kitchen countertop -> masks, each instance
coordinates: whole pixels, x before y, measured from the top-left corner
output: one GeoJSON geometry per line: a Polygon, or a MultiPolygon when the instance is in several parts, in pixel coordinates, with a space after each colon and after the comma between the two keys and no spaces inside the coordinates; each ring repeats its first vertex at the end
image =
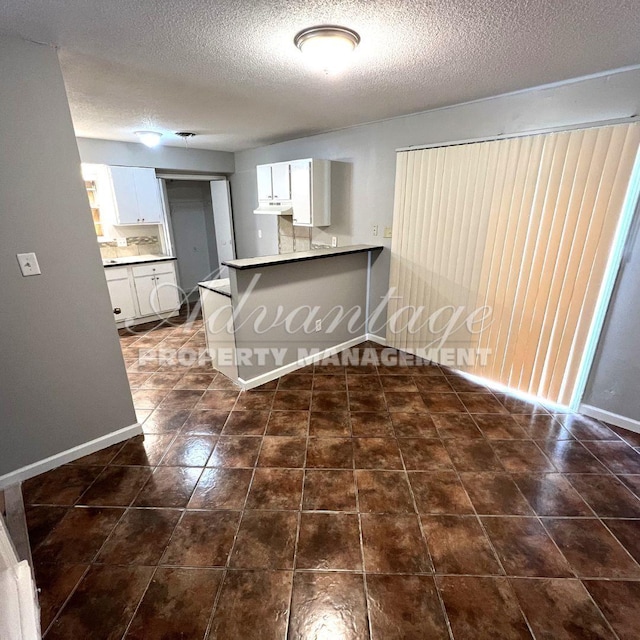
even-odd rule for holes
{"type": "Polygon", "coordinates": [[[209,281],[199,282],[198,286],[212,291],[231,298],[230,285],[230,281],[229,277],[224,279],[218,279],[209,281]]]}
{"type": "Polygon", "coordinates": [[[143,255],[119,258],[107,259],[103,259],[103,264],[104,268],[111,267],[131,265],[143,263],[176,260],[176,258],[172,256],[147,254],[148,255],[143,255]]]}
{"type": "Polygon", "coordinates": [[[282,254],[251,258],[231,260],[221,263],[231,268],[241,270],[246,269],[290,263],[329,257],[383,249],[384,247],[380,245],[369,245],[361,244],[359,245],[351,245],[340,247],[321,249],[316,249],[308,251],[282,254]]]}

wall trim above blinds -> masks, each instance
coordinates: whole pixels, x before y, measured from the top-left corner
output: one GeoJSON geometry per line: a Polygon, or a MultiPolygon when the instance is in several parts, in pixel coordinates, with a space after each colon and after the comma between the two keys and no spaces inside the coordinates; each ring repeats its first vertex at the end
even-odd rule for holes
{"type": "Polygon", "coordinates": [[[391,346],[566,406],[571,401],[603,287],[611,253],[621,222],[640,142],[640,124],[617,125],[517,137],[469,144],[398,152],[397,159],[390,283],[391,290],[386,337],[391,346]]]}

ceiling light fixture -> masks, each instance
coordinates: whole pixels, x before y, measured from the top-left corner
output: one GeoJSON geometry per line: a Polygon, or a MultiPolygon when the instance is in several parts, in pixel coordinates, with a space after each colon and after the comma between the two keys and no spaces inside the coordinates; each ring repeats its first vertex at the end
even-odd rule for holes
{"type": "Polygon", "coordinates": [[[161,133],[152,131],[138,131],[134,132],[138,137],[141,143],[148,147],[152,148],[158,146],[160,142],[162,135],[161,133]]]}
{"type": "Polygon", "coordinates": [[[294,43],[304,55],[311,65],[322,70],[328,74],[333,74],[343,69],[348,63],[349,54],[353,52],[360,42],[360,36],[354,31],[345,27],[330,25],[322,25],[308,28],[301,31],[294,37],[294,43]]]}

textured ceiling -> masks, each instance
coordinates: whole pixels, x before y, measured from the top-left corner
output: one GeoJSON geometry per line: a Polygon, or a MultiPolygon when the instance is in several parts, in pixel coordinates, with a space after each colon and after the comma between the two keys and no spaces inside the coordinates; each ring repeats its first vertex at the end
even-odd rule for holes
{"type": "MultiPolygon", "coordinates": [[[[190,144],[200,148],[235,150],[461,102],[629,65],[640,63],[640,2],[636,0],[494,0],[368,1],[272,0],[255,2],[236,0],[0,0],[0,32],[58,46],[77,135],[119,140],[135,140],[132,131],[147,127],[164,131],[193,130],[200,135],[190,144]],[[349,68],[337,77],[327,77],[306,67],[291,39],[300,29],[319,23],[339,23],[357,30],[363,39],[349,68]]],[[[167,135],[165,144],[182,145],[181,140],[167,135]]]]}

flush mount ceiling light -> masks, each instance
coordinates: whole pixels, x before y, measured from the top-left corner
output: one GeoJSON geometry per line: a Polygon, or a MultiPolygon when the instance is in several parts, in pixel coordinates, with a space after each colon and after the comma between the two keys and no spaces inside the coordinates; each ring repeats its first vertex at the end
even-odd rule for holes
{"type": "Polygon", "coordinates": [[[330,25],[322,25],[308,28],[301,31],[294,37],[294,43],[304,55],[311,65],[329,74],[335,73],[346,67],[350,55],[360,42],[360,36],[354,31],[345,27],[330,25]]]}
{"type": "Polygon", "coordinates": [[[134,132],[138,137],[141,143],[148,147],[152,148],[157,146],[160,142],[162,135],[161,133],[152,131],[138,131],[134,132]]]}

